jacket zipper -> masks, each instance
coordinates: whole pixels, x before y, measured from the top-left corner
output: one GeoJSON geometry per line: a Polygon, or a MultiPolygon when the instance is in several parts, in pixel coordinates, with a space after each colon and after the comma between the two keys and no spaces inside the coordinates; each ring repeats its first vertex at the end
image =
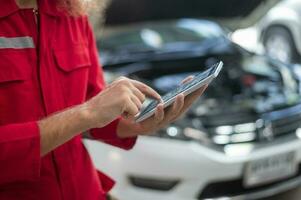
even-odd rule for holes
{"type": "MultiPolygon", "coordinates": [[[[36,46],[37,64],[37,72],[39,85],[42,101],[42,102],[44,105],[44,114],[46,115],[47,113],[46,108],[45,101],[42,89],[42,84],[40,74],[40,22],[39,13],[38,9],[33,8],[35,9],[31,10],[33,11],[33,15],[35,24],[35,26],[33,30],[33,33],[36,46]]],[[[51,154],[51,157],[53,165],[55,172],[56,178],[58,182],[59,186],[59,190],[61,198],[62,199],[64,199],[62,189],[61,180],[60,180],[58,167],[56,162],[54,153],[53,151],[49,154],[51,154]]]]}

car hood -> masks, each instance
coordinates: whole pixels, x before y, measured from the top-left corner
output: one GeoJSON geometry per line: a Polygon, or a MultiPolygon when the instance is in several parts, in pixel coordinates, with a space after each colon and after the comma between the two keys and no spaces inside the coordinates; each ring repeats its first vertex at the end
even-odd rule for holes
{"type": "Polygon", "coordinates": [[[200,103],[195,103],[196,107],[193,111],[192,115],[208,119],[211,117],[222,116],[223,120],[219,120],[220,123],[226,124],[231,122],[224,120],[229,120],[236,123],[240,120],[245,121],[250,121],[250,117],[257,117],[257,114],[261,114],[293,105],[299,102],[298,87],[297,83],[289,69],[281,63],[262,56],[255,55],[242,50],[243,49],[234,50],[228,49],[234,53],[211,55],[193,58],[186,58],[174,60],[158,60],[147,62],[139,62],[119,65],[111,65],[104,66],[105,71],[113,74],[117,77],[123,75],[143,82],[155,89],[161,94],[165,94],[180,83],[183,79],[189,75],[198,73],[203,70],[204,66],[210,66],[219,60],[223,60],[225,65],[221,74],[210,86],[206,93],[200,101],[200,103]],[[233,117],[224,117],[225,115],[233,117]]]}
{"type": "Polygon", "coordinates": [[[110,26],[117,25],[119,26],[134,23],[149,21],[168,20],[183,18],[204,18],[216,21],[233,30],[248,27],[254,24],[266,14],[268,10],[277,4],[281,0],[254,0],[250,1],[234,0],[189,0],[185,1],[181,0],[112,0],[106,11],[105,17],[106,19],[106,25],[110,26]]]}

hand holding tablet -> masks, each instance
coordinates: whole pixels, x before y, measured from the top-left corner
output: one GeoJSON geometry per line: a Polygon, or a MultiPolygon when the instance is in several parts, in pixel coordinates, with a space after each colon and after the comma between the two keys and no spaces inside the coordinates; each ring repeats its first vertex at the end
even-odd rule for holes
{"type": "MultiPolygon", "coordinates": [[[[175,100],[177,96],[178,95],[182,93],[185,97],[186,96],[200,88],[205,85],[210,83],[213,79],[217,77],[223,66],[223,62],[219,62],[203,72],[199,73],[200,74],[195,75],[194,79],[186,83],[179,86],[173,90],[162,96],[162,99],[164,107],[165,108],[172,104],[175,100]]],[[[140,122],[154,115],[157,106],[160,102],[156,100],[152,100],[145,108],[141,110],[139,114],[136,118],[136,122],[140,122]]]]}

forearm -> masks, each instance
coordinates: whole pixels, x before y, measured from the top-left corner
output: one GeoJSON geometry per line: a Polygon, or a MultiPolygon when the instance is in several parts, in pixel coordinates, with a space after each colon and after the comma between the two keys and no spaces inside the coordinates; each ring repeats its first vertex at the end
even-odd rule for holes
{"type": "Polygon", "coordinates": [[[83,104],[78,106],[74,107],[61,112],[57,113],[42,120],[38,122],[40,130],[41,146],[41,156],[43,156],[54,149],[63,144],[78,134],[92,128],[90,122],[89,118],[89,114],[87,110],[83,104]]]}

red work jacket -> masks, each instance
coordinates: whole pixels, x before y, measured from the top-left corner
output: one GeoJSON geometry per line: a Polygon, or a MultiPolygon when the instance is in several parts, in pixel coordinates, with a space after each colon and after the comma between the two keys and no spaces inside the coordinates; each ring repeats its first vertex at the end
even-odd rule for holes
{"type": "MultiPolygon", "coordinates": [[[[103,72],[99,65],[95,40],[86,16],[72,17],[57,9],[53,0],[39,0],[39,17],[40,25],[38,29],[32,9],[19,9],[14,0],[0,0],[0,200],[89,200],[103,200],[105,192],[112,187],[113,182],[103,174],[97,172],[83,144],[81,135],[76,136],[68,142],[41,158],[40,153],[40,135],[37,121],[53,113],[74,105],[80,104],[100,92],[104,88],[103,72]]],[[[117,119],[104,128],[90,130],[91,135],[96,139],[129,150],[135,143],[135,138],[120,140],[116,134],[117,119]]]]}

